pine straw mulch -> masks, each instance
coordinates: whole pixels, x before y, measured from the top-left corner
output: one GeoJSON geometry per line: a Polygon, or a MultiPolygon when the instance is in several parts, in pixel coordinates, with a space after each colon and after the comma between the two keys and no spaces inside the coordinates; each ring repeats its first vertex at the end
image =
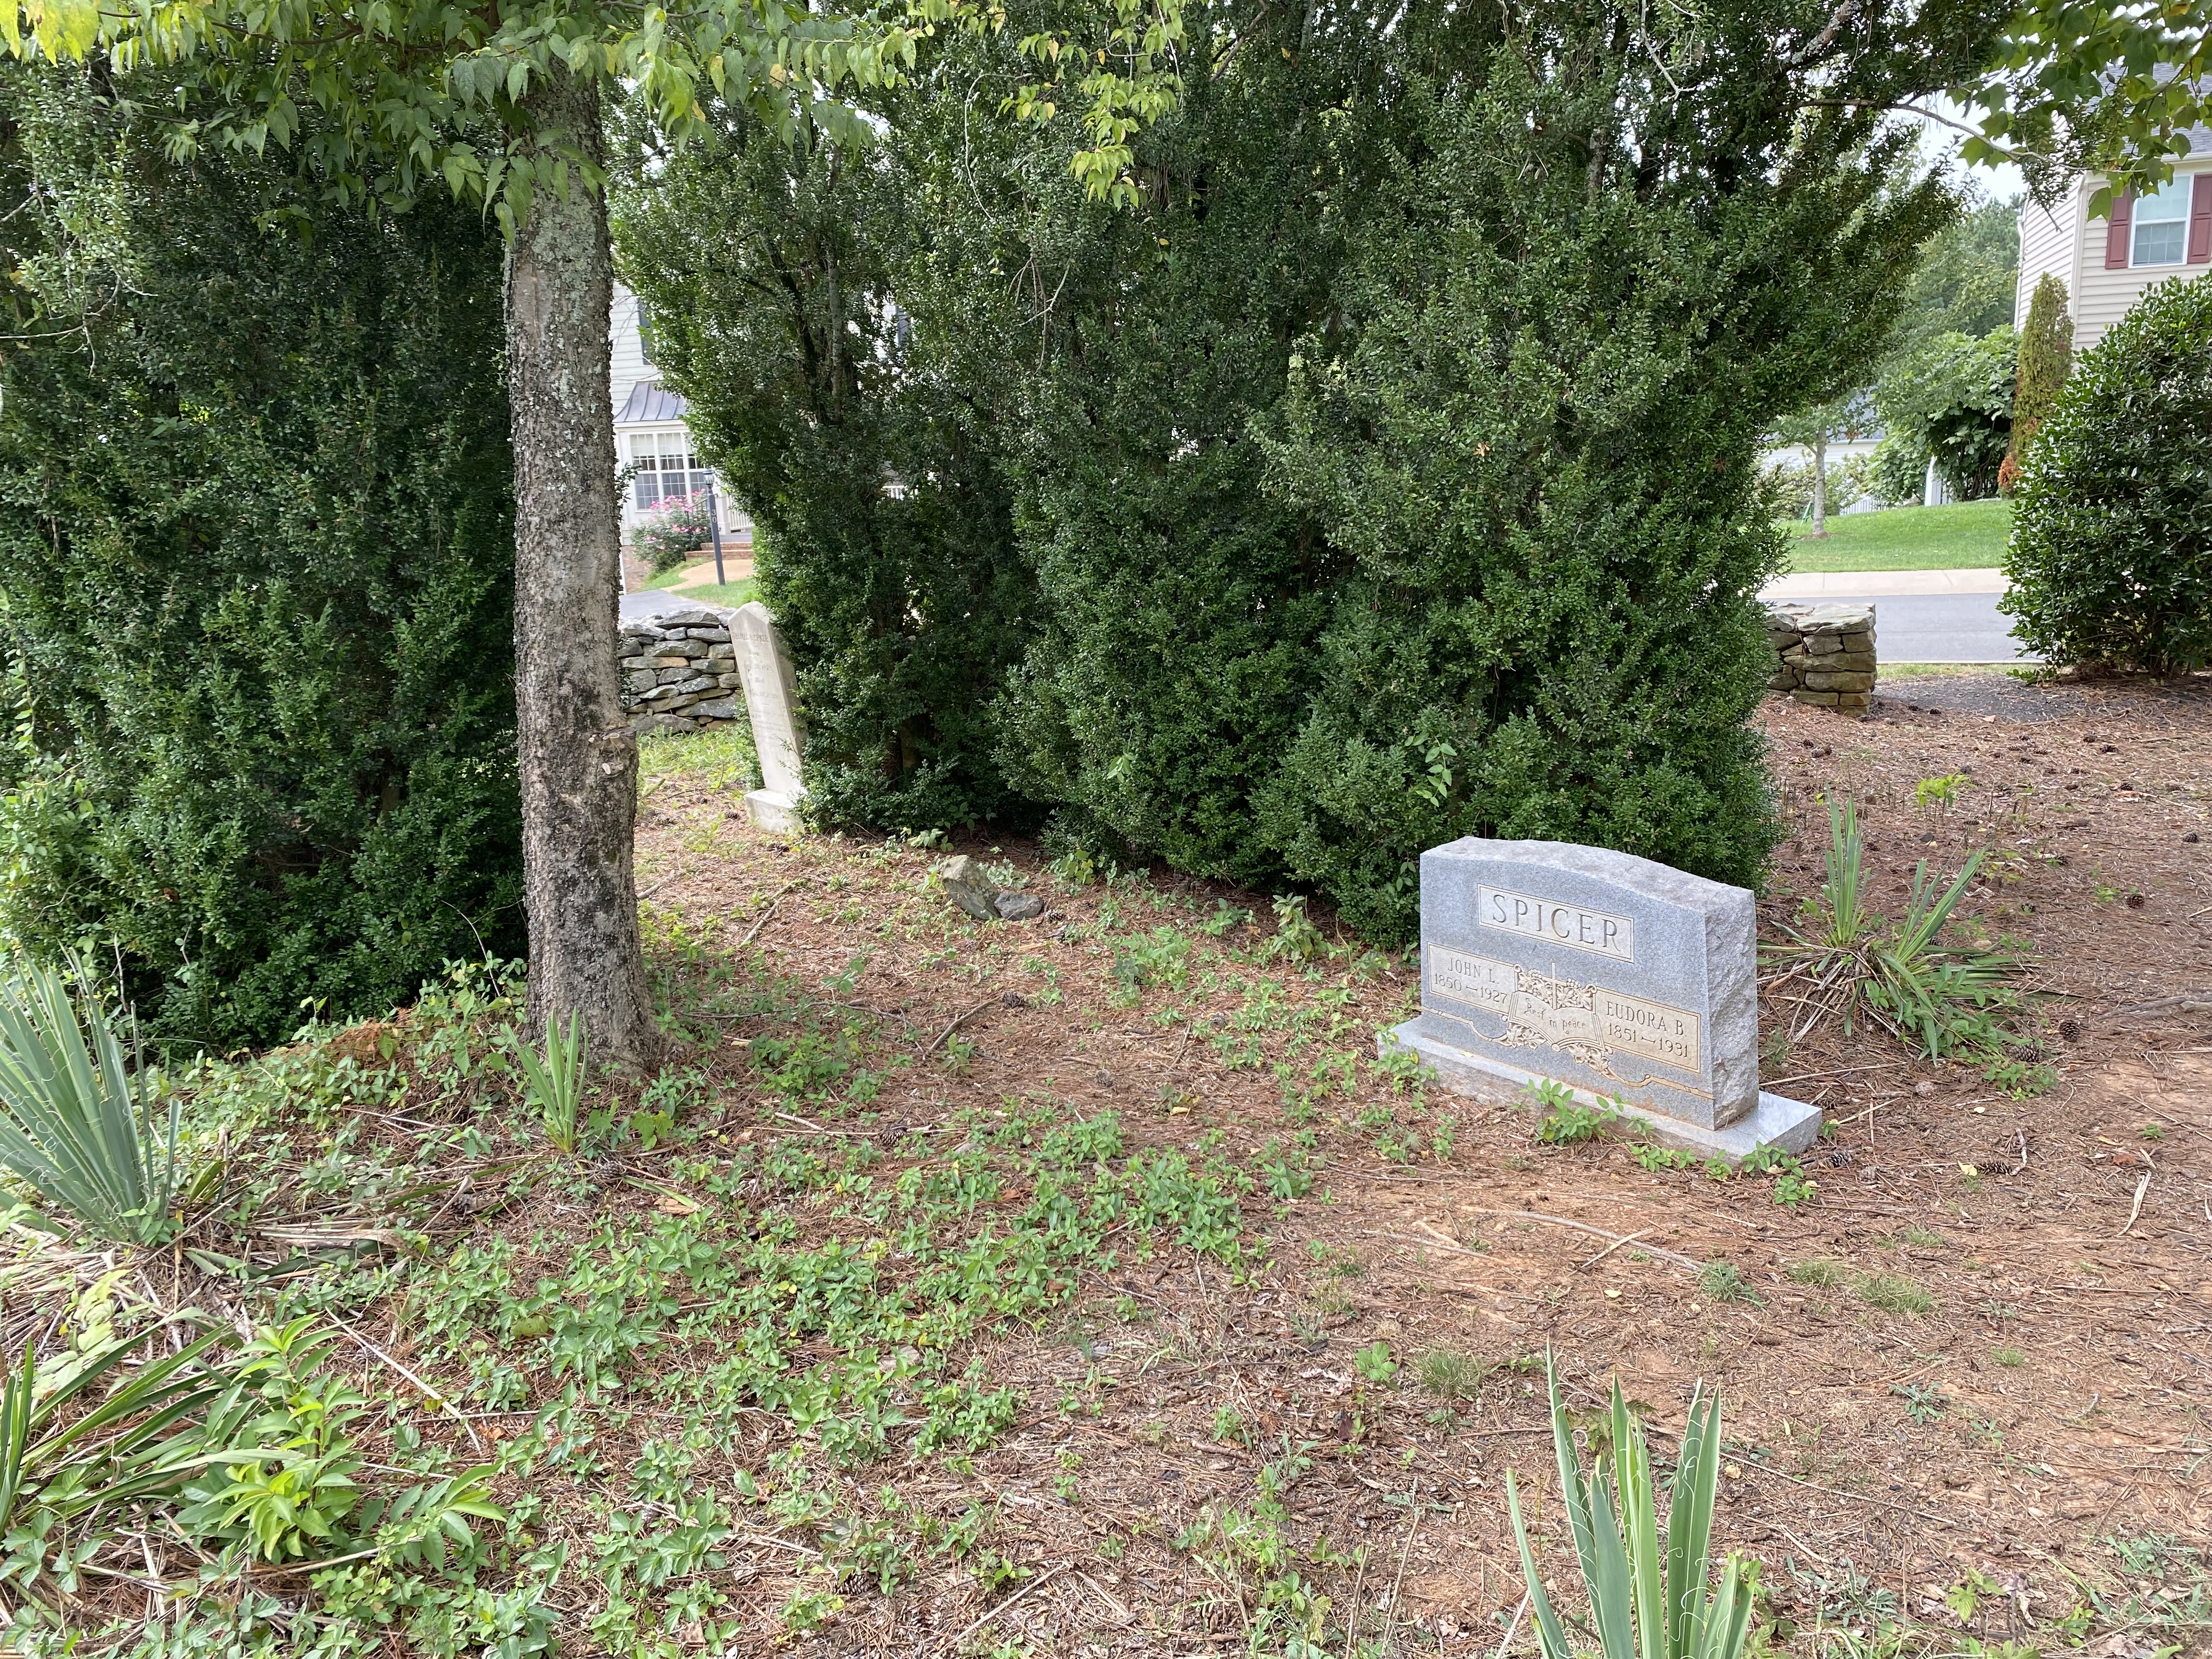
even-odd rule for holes
{"type": "MultiPolygon", "coordinates": [[[[989,1352],[993,1375],[1028,1389],[1024,1425],[978,1459],[973,1485],[994,1496],[1006,1547],[1038,1575],[994,1604],[963,1572],[934,1571],[889,1598],[859,1597],[818,1641],[840,1652],[933,1651],[997,1609],[968,1639],[1088,1653],[1203,1653],[1242,1642],[1243,1598],[1170,1541],[1206,1511],[1249,1506],[1261,1460],[1309,1441],[1314,1464],[1289,1497],[1294,1541],[1369,1547],[1364,1569],[1308,1572],[1379,1638],[1455,1654],[1491,1648],[1519,1592],[1501,1485],[1509,1466],[1540,1485],[1549,1451],[1527,1358],[1552,1346],[1582,1407],[1617,1373],[1666,1440],[1699,1378],[1722,1389],[1733,1444],[1717,1541],[1765,1556],[1778,1613],[1809,1624],[1821,1581],[1895,1591],[1904,1611],[1956,1631],[1936,1598],[1972,1568],[2002,1587],[1972,1626],[1996,1637],[2057,1617],[2075,1600],[2068,1570],[2110,1582],[2109,1535],[2207,1537],[2212,1214],[2212,844],[2204,843],[2212,730],[2204,690],[1946,681],[1892,685],[1865,721],[1774,701],[1762,712],[1793,823],[1761,915],[1770,939],[1819,883],[1826,797],[1862,802],[1880,908],[1896,915],[1914,861],[1950,872],[1976,845],[2008,855],[1966,912],[2032,949],[2055,1087],[2013,1100],[1971,1072],[1919,1062],[1880,1035],[1822,1027],[1768,1060],[1769,1084],[1826,1106],[1837,1130],[1808,1161],[1820,1194],[1796,1213],[1778,1207],[1764,1182],[1642,1170],[1618,1146],[1540,1147],[1527,1108],[1461,1108],[1449,1162],[1387,1163],[1352,1120],[1392,1097],[1371,1079],[1322,1121],[1326,1189],[1271,1223],[1273,1266],[1242,1289],[1183,1255],[1118,1272],[1061,1322],[989,1352]],[[1439,1348],[1497,1367],[1449,1424],[1414,1380],[1413,1359],[1439,1348]],[[1907,1279],[1933,1297],[1932,1313],[1881,1312],[1851,1288],[1864,1273],[1907,1279]],[[1759,1299],[1715,1304],[1678,1258],[1734,1264],[1759,1299]],[[1062,1418],[1054,1403],[1096,1365],[1114,1382],[1095,1420],[1062,1418]],[[1364,1385],[1352,1357],[1380,1340],[1407,1365],[1393,1389],[1364,1385]],[[1972,781],[1949,811],[1914,805],[1914,782],[1955,772],[1972,781]],[[1841,1264],[1845,1282],[1826,1289],[1787,1276],[1813,1257],[1841,1264]],[[1251,1428],[1255,1451],[1214,1436],[1224,1407],[1251,1428]]],[[[1217,1126],[1240,1148],[1286,1132],[1279,1085],[1146,1017],[1167,1001],[1202,1019],[1237,1007],[1237,987],[1109,1006],[1111,949],[1088,935],[1103,896],[1047,881],[1035,848],[1006,846],[1054,907],[1030,925],[931,922],[966,948],[935,969],[882,934],[888,908],[911,919],[929,857],[820,838],[780,842],[744,827],[735,800],[676,774],[653,799],[640,831],[640,884],[692,930],[762,952],[775,971],[811,986],[871,951],[852,998],[933,1032],[959,1016],[977,1051],[962,1078],[900,1082],[917,1115],[1044,1091],[1081,1111],[1119,1108],[1137,1139],[1183,1145],[1217,1126]],[[1020,998],[1054,969],[1063,1004],[1020,998]]],[[[1416,977],[1404,960],[1352,987],[1359,1042],[1411,1007],[1416,977]]],[[[1162,877],[1158,888],[1267,909],[1257,898],[1162,877]]],[[[763,1559],[763,1609],[787,1594],[791,1573],[763,1559]]],[[[2148,1637],[2105,1632],[2100,1652],[2135,1653],[2148,1637]]]]}
{"type": "MultiPolygon", "coordinates": [[[[1577,1410],[1594,1407],[1616,1374],[1667,1448],[1699,1379],[1723,1390],[1731,1450],[1715,1542],[1765,1559],[1770,1616],[1803,1626],[1886,1593],[1933,1631],[1965,1634],[1940,1598],[1972,1571],[1994,1585],[1968,1628],[1993,1640],[2049,1625],[2076,1601],[2072,1572],[2124,1595],[2107,1540],[2161,1533],[2203,1547],[2212,1344],[2212,843],[2202,781],[2212,773],[2212,710],[2203,690],[1948,678],[1892,685],[1865,721],[1774,702],[1762,710],[1791,823],[1761,915],[1771,939],[1820,881],[1827,797],[1862,802],[1878,908],[1896,915],[1914,862],[1953,872],[1974,846],[2000,854],[1967,914],[2033,950],[2049,1091],[2014,1100],[1970,1070],[1920,1063],[1881,1035],[1821,1025],[1785,1048],[1793,1006],[1766,1009],[1768,1085],[1823,1104],[1837,1130],[1807,1161],[1818,1197],[1787,1211],[1766,1179],[1644,1170],[1617,1144],[1541,1146],[1530,1109],[1400,1096],[1364,1060],[1418,997],[1413,963],[1349,948],[1308,969],[1255,957],[1272,927],[1264,897],[1164,875],[1109,890],[1055,882],[1032,846],[967,849],[1020,866],[1052,908],[1033,923],[974,925],[927,886],[932,854],[833,837],[776,838],[753,831],[715,767],[686,769],[686,738],[656,745],[637,848],[658,966],[678,982],[763,976],[873,1024],[876,1048],[908,1059],[853,1125],[803,1122],[765,1087],[744,1045],[777,1026],[765,1016],[679,1058],[710,1075],[715,1145],[943,1122],[949,1114],[1048,1098],[1073,1117],[1115,1109],[1132,1143],[1191,1148],[1218,1130],[1241,1162],[1293,1129],[1276,1062],[1309,1080],[1314,1061],[1358,1055],[1357,1083],[1319,1103],[1320,1186],[1280,1211],[1255,1194],[1244,1216],[1269,1253],[1246,1284],[1181,1248],[1121,1262],[1041,1326],[981,1346],[992,1382],[1023,1390],[1017,1425],[966,1472],[907,1459],[824,1477],[849,1515],[878,1514],[880,1488],[945,1521],[981,1499],[993,1514],[990,1543],[1030,1573],[996,1589],[934,1557],[889,1596],[848,1584],[845,1608],[814,1636],[791,1638],[779,1616],[812,1558],[757,1510],[727,1546],[726,1589],[757,1650],[951,1655],[1012,1644],[1032,1653],[1200,1656],[1243,1650],[1257,1583],[1186,1531],[1253,1505],[1261,1467],[1294,1448],[1311,1462],[1287,1492],[1289,1563],[1381,1652],[1492,1652],[1521,1591],[1502,1496],[1506,1468],[1547,1493],[1547,1429],[1533,1360],[1553,1349],[1577,1410]],[[1197,941],[1189,983],[1116,1006],[1115,942],[1170,926],[1197,941]],[[1226,1064],[1261,981],[1280,988],[1261,1066],[1226,1064]],[[1480,1368],[1469,1398],[1442,1400],[1419,1382],[1420,1357],[1442,1350],[1480,1368]],[[1949,809],[1915,805],[1915,782],[1957,773],[1971,779],[1949,809]],[[1714,1300],[1698,1264],[1729,1263],[1757,1300],[1714,1300]],[[1224,902],[1260,918],[1213,943],[1195,925],[1224,902]],[[1401,1368],[1390,1386],[1361,1377],[1353,1356],[1380,1341],[1401,1368]],[[1886,1312],[1857,1286],[1924,1291],[1929,1312],[1886,1312]],[[1340,988],[1351,997],[1334,1027],[1287,1017],[1340,988]],[[975,1046],[957,1074],[939,1058],[950,1036],[975,1046]]],[[[599,1170],[596,1197],[542,1181],[517,1200],[495,1195],[510,1158],[485,1166],[483,1197],[441,1202],[433,1230],[441,1249],[492,1232],[558,1254],[603,1218],[668,1212],[672,1154],[633,1152],[599,1170]]],[[[2207,1631],[2124,1620],[2091,1632],[2092,1650],[2115,1658],[2207,1642],[2207,1631]]],[[[587,1538],[558,1590],[565,1652],[592,1651],[587,1538]]],[[[423,1364],[395,1310],[351,1315],[386,1364],[423,1364]]],[[[732,1444],[700,1468],[720,1491],[757,1449],[732,1444]]],[[[362,1150],[413,1135],[404,1114],[362,1127],[362,1150]]],[[[631,1430],[595,1448],[622,1491],[631,1430]]],[[[216,1280],[161,1296],[230,1311],[216,1280]]],[[[550,1504],[546,1536],[578,1525],[550,1504]]],[[[426,1407],[425,1435],[457,1431],[426,1407]]]]}

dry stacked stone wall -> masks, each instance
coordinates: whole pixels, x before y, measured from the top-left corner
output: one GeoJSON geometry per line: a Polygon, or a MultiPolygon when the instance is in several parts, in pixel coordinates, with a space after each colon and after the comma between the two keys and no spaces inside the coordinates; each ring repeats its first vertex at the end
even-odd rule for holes
{"type": "Polygon", "coordinates": [[[693,607],[645,620],[623,623],[621,631],[623,706],[635,732],[691,732],[744,717],[745,710],[726,615],[702,607],[693,607]]]}
{"type": "Polygon", "coordinates": [[[1870,705],[1876,674],[1874,606],[1861,605],[1770,605],[1765,617],[1768,633],[1779,659],[1771,687],[1801,702],[1849,712],[1866,710],[1870,705]]]}

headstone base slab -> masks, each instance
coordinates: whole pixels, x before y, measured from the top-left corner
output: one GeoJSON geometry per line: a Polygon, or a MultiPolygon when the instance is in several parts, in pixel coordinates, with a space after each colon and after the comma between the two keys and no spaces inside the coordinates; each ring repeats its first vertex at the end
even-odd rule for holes
{"type": "Polygon", "coordinates": [[[797,798],[765,789],[749,792],[744,797],[746,811],[750,822],[758,829],[773,833],[799,834],[804,829],[797,798]]]}
{"type": "MultiPolygon", "coordinates": [[[[1820,1108],[1762,1091],[1753,1109],[1719,1129],[1708,1129],[1625,1101],[1609,1102],[1591,1091],[1569,1087],[1576,1102],[1588,1107],[1617,1105],[1657,1144],[1738,1164],[1764,1146],[1801,1155],[1814,1145],[1823,1120],[1820,1108]]],[[[1413,1053],[1435,1071],[1446,1089],[1498,1103],[1524,1103],[1526,1085],[1548,1080],[1544,1073],[1520,1069],[1468,1050],[1433,1035],[1425,1017],[1419,1017],[1377,1035],[1378,1051],[1386,1055],[1395,1050],[1413,1053]]]]}

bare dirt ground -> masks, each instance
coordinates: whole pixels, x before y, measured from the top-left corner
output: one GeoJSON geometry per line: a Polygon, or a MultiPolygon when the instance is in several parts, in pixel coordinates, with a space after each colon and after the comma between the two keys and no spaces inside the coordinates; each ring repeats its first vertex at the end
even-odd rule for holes
{"type": "MultiPolygon", "coordinates": [[[[1076,1115],[1114,1108],[1135,1140],[1251,1154],[1307,1117],[1324,1163],[1310,1196],[1245,1212],[1272,1249],[1243,1283],[1187,1251],[1120,1264],[1042,1327],[983,1345],[993,1375],[1024,1390],[1020,1421],[964,1474],[859,1473],[852,1502],[888,1480],[925,1507],[988,1494],[1002,1549],[1033,1576],[993,1593],[964,1568],[934,1566],[889,1596],[858,1593],[808,1642],[823,1651],[1197,1654],[1236,1650],[1288,1573],[1380,1651],[1493,1650],[1521,1592],[1502,1498],[1507,1468],[1542,1489],[1549,1450],[1534,1362],[1550,1346],[1580,1409],[1619,1377],[1666,1444],[1700,1378],[1723,1392],[1730,1450],[1716,1543],[1763,1557],[1773,1638],[1903,1618],[1954,1644],[2019,1637],[2115,1656],[2203,1648],[2202,1548],[2212,1533],[2212,703],[2202,688],[2050,687],[1954,677],[1892,684],[1865,722],[1776,702],[1762,711],[1791,823],[1761,915],[1772,939],[1819,884],[1829,799],[1862,803],[1881,908],[1895,915],[1917,861],[1950,873],[1974,847],[1991,849],[1965,927],[2028,948],[2050,1087],[2019,1099],[1973,1071],[1921,1062],[1882,1035],[1822,1025],[1792,1044],[1793,1005],[1765,1011],[1766,1085],[1822,1104],[1833,1131],[1805,1161],[1818,1195],[1785,1209],[1766,1179],[1644,1169],[1618,1144],[1539,1145],[1532,1109],[1403,1096],[1364,1060],[1418,994],[1413,964],[1353,950],[1307,967],[1254,959],[1270,928],[1265,899],[1169,877],[1107,889],[1054,882],[1030,847],[966,849],[1020,866],[1052,908],[1037,921],[977,926],[926,887],[932,854],[751,831],[730,792],[671,765],[641,823],[640,880],[662,932],[836,994],[931,1048],[973,1043],[961,1073],[901,1072],[874,1106],[880,1120],[913,1124],[1002,1101],[1052,1099],[1076,1115]],[[1287,1509],[1286,1561],[1261,1564],[1231,1540],[1267,1466],[1287,1509]],[[1115,978],[1127,941],[1169,927],[1196,944],[1180,988],[1115,978]],[[1195,925],[1225,904],[1261,918],[1209,940],[1195,925]],[[1916,805],[1917,782],[1957,775],[1951,804],[1916,805]],[[1718,1300],[1701,1263],[1733,1266],[1743,1293],[1718,1300]]],[[[743,1602],[766,1645],[804,1558],[738,1543],[743,1602]]],[[[713,1063],[733,1130],[792,1132],[744,1069],[742,1023],[713,1063]]]]}

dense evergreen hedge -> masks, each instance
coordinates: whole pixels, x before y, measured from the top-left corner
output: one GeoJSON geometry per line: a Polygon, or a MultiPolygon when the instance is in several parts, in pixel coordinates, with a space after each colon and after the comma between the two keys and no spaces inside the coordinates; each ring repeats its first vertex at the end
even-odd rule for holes
{"type": "Polygon", "coordinates": [[[1717,32],[1700,94],[1644,105],[1646,65],[1577,46],[1601,28],[1603,7],[1561,5],[1531,16],[1506,40],[1478,21],[1437,17],[1407,51],[1454,64],[1451,76],[1410,78],[1389,114],[1387,155],[1333,297],[1334,328],[1299,342],[1287,398],[1266,421],[1274,496],[1307,505],[1340,554],[1312,704],[1260,798],[1261,834],[1296,877],[1321,884],[1359,926],[1402,935],[1414,927],[1419,850],[1467,832],[1606,844],[1729,881],[1755,884],[1773,835],[1758,736],[1747,724],[1772,668],[1753,597],[1784,550],[1759,499],[1753,467],[1765,430],[1809,389],[1830,388],[1879,334],[1899,270],[1944,208],[1930,193],[1887,194],[1844,126],[1808,129],[1758,96],[1767,15],[1754,8],[1717,32]]]}
{"type": "MultiPolygon", "coordinates": [[[[1066,273],[1015,464],[1021,481],[1024,546],[1039,572],[1039,632],[1006,695],[1006,754],[1020,787],[1054,807],[1061,835],[1210,876],[1278,884],[1291,873],[1260,823],[1259,805],[1321,683],[1317,642],[1328,620],[1340,556],[1301,503],[1266,489],[1267,455],[1253,422],[1285,396],[1295,343],[1328,317],[1348,229],[1339,191],[1356,173],[1364,136],[1340,118],[1373,64],[1373,42],[1322,40],[1295,54],[1302,23],[1293,13],[1261,15],[1228,72],[1199,50],[1182,111],[1146,142],[1144,204],[1136,211],[1083,213],[1060,256],[1066,273]]],[[[1226,36],[1201,29],[1197,39],[1220,48],[1226,36]]]]}
{"type": "Polygon", "coordinates": [[[520,951],[520,830],[513,749],[511,481],[501,352],[498,233],[471,211],[428,207],[401,219],[327,204],[276,168],[210,161],[173,167],[131,138],[113,105],[69,74],[15,70],[6,79],[11,184],[30,198],[7,228],[15,338],[0,363],[0,572],[18,737],[6,755],[0,926],[12,942],[46,952],[80,939],[118,948],[144,1015],[157,1032],[226,1047],[284,1036],[312,1000],[334,1013],[378,1012],[408,996],[448,957],[520,951]]]}
{"type": "Polygon", "coordinates": [[[1249,883],[1318,886],[1360,927],[1401,936],[1413,927],[1418,851],[1463,832],[1555,836],[1621,847],[1717,878],[1755,882],[1775,830],[1750,714],[1768,675],[1753,595],[1783,551],[1756,486],[1754,456],[1778,418],[1844,392],[1893,323],[1917,248],[1956,212],[1939,182],[1899,183],[1907,138],[1885,135],[1879,108],[1963,71],[2001,18],[1970,5],[1906,52],[1886,9],[1840,31],[1812,0],[1752,0],[1666,15],[1577,0],[1540,6],[1302,9],[1194,8],[1182,107],[1136,139],[1134,210],[1085,205],[1064,184],[1065,131],[981,143],[972,106],[1017,70],[965,46],[916,111],[886,100],[884,137],[836,199],[780,178],[739,193],[702,171],[702,201],[630,252],[641,283],[722,260],[778,328],[705,333],[670,375],[707,410],[709,455],[746,470],[745,409],[781,423],[771,450],[836,477],[754,471],[739,493],[772,524],[771,596],[786,603],[811,717],[830,728],[823,816],[913,826],[939,801],[870,799],[848,777],[902,775],[908,714],[872,690],[917,659],[948,664],[925,700],[934,734],[957,710],[966,768],[988,736],[1000,773],[963,808],[1049,811],[1058,835],[1249,883]],[[936,457],[977,457],[973,474],[824,432],[851,419],[811,392],[835,338],[854,343],[860,405],[886,410],[957,386],[964,453],[925,421],[936,457]],[[956,480],[975,504],[946,519],[975,548],[963,605],[935,604],[920,573],[941,558],[885,539],[883,478],[956,480]],[[872,285],[814,327],[792,321],[830,291],[826,246],[872,285]],[[788,503],[842,490],[842,509],[808,520],[788,503]],[[830,629],[837,592],[883,597],[830,629]]]}
{"type": "Polygon", "coordinates": [[[2212,664],[2212,276],[2159,285],[2077,362],[2028,449],[2018,490],[2008,563],[2010,588],[2001,606],[2018,618],[2017,631],[2028,649],[2054,662],[2101,665],[2165,673],[2212,664]]]}
{"type": "Polygon", "coordinates": [[[956,120],[938,130],[947,112],[921,89],[894,105],[910,123],[882,148],[859,156],[818,134],[795,146],[738,111],[722,110],[719,142],[696,143],[617,189],[612,217],[619,270],[651,311],[656,367],[690,398],[692,431],[757,525],[759,576],[793,657],[808,724],[807,785],[814,812],[827,820],[909,830],[1036,816],[1005,781],[993,693],[1024,649],[1036,604],[1034,574],[1014,545],[1012,483],[1005,471],[1006,380],[1018,304],[995,265],[1001,227],[963,202],[956,120]]]}

